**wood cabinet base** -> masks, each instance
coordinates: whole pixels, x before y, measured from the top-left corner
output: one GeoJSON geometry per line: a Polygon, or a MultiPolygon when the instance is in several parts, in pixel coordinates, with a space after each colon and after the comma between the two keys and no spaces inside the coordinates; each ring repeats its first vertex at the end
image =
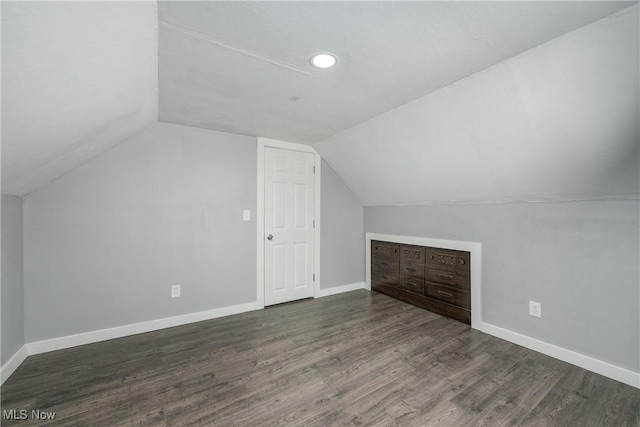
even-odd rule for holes
{"type": "Polygon", "coordinates": [[[470,259],[469,252],[412,245],[390,242],[371,240],[371,281],[372,289],[422,308],[457,320],[470,325],[471,318],[470,259]]]}
{"type": "Polygon", "coordinates": [[[444,316],[450,317],[464,323],[471,324],[471,314],[469,310],[465,310],[455,306],[434,299],[398,289],[392,286],[377,282],[371,282],[372,290],[379,292],[408,303],[444,316]]]}

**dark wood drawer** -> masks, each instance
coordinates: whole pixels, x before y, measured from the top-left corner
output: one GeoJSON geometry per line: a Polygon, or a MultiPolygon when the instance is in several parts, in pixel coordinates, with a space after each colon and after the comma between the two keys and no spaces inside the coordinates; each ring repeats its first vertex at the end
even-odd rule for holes
{"type": "Polygon", "coordinates": [[[426,273],[426,279],[429,281],[465,290],[470,290],[469,281],[469,276],[465,271],[465,273],[453,271],[437,269],[427,266],[426,273]]]}
{"type": "Polygon", "coordinates": [[[440,269],[463,271],[469,272],[470,259],[470,255],[468,252],[431,248],[427,248],[426,255],[426,263],[440,269]]]}
{"type": "Polygon", "coordinates": [[[371,276],[371,281],[396,286],[398,286],[399,282],[399,278],[397,274],[382,272],[372,271],[371,276]]]}
{"type": "Polygon", "coordinates": [[[370,274],[372,290],[397,298],[415,305],[469,324],[471,315],[470,310],[470,252],[373,240],[371,241],[370,274]]]}
{"type": "Polygon", "coordinates": [[[425,292],[427,296],[440,300],[465,309],[470,309],[470,292],[462,291],[452,288],[429,283],[427,283],[425,292]]]}
{"type": "Polygon", "coordinates": [[[425,256],[426,252],[425,247],[416,246],[408,245],[400,245],[400,258],[401,262],[405,261],[414,263],[423,264],[425,263],[425,256]]]}
{"type": "Polygon", "coordinates": [[[401,289],[384,284],[372,282],[372,290],[385,294],[425,309],[457,320],[470,325],[471,315],[471,311],[460,308],[448,303],[431,298],[405,291],[401,289]]]}
{"type": "Polygon", "coordinates": [[[400,265],[400,274],[417,278],[424,279],[425,275],[425,267],[423,264],[419,264],[408,262],[401,260],[400,265]]]}
{"type": "Polygon", "coordinates": [[[399,265],[397,261],[393,261],[388,258],[380,257],[375,256],[371,258],[371,266],[372,270],[397,274],[399,273],[399,265]]]}
{"type": "Polygon", "coordinates": [[[379,241],[371,241],[371,256],[383,257],[395,260],[399,260],[399,244],[392,243],[379,241]]]}
{"type": "Polygon", "coordinates": [[[400,277],[400,283],[399,288],[403,290],[421,295],[424,295],[424,289],[425,283],[423,279],[419,279],[407,277],[400,277]]]}

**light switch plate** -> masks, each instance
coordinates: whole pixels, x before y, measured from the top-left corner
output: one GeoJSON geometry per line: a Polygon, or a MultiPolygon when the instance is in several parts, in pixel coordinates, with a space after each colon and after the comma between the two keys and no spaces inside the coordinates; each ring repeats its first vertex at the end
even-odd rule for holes
{"type": "Polygon", "coordinates": [[[250,210],[243,210],[243,221],[250,221],[250,210]]]}

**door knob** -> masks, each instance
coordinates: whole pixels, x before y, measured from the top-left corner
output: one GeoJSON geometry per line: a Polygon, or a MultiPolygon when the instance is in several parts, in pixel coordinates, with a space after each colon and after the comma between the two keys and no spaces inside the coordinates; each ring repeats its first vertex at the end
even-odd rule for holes
{"type": "Polygon", "coordinates": [[[270,233],[267,237],[267,240],[271,240],[273,239],[273,235],[271,234],[270,233]]]}

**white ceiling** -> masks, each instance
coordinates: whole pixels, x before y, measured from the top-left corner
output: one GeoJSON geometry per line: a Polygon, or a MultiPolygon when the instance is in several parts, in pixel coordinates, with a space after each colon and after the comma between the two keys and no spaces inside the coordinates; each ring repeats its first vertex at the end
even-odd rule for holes
{"type": "Polygon", "coordinates": [[[306,143],[314,143],[474,73],[629,5],[622,2],[301,2],[161,2],[159,7],[160,73],[160,96],[159,117],[161,121],[306,143]],[[331,51],[339,57],[338,67],[330,70],[315,70],[308,63],[310,55],[320,51],[331,51]]]}
{"type": "Polygon", "coordinates": [[[628,6],[631,2],[183,2],[2,2],[2,193],[23,195],[44,185],[158,120],[237,133],[308,143],[316,143],[560,35],[628,6]],[[340,58],[336,69],[317,71],[308,64],[309,56],[316,51],[332,51],[340,58]]]}
{"type": "Polygon", "coordinates": [[[635,6],[581,28],[430,94],[324,140],[313,146],[365,205],[398,205],[481,202],[589,200],[614,198],[637,199],[640,188],[640,48],[639,7],[635,6]]]}
{"type": "Polygon", "coordinates": [[[150,2],[10,2],[2,1],[2,193],[23,195],[47,183],[157,121],[158,90],[157,71],[157,4],[150,2]]]}

